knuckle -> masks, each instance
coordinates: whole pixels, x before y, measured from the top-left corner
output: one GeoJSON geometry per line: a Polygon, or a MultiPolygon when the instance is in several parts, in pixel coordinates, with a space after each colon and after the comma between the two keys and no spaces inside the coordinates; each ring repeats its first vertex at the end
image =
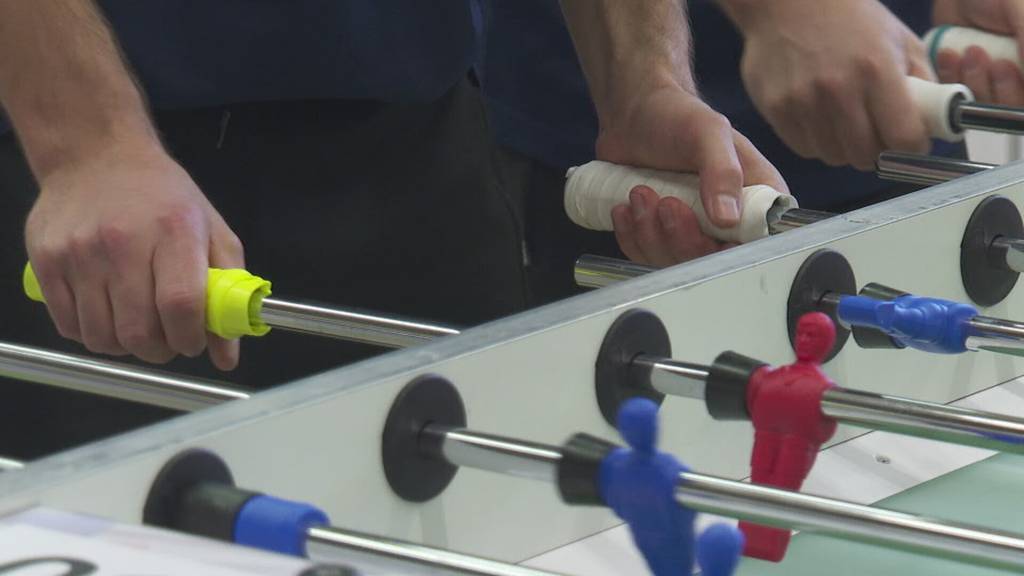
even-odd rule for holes
{"type": "Polygon", "coordinates": [[[866,55],[856,59],[855,64],[856,71],[863,77],[874,80],[882,77],[884,70],[882,60],[866,55]]]}
{"type": "Polygon", "coordinates": [[[791,113],[795,109],[798,113],[811,110],[816,104],[816,88],[812,83],[794,88],[784,101],[782,109],[779,113],[786,114],[791,113]]]}
{"type": "Polygon", "coordinates": [[[125,254],[132,243],[131,233],[121,224],[108,222],[101,225],[98,231],[98,239],[105,252],[115,257],[125,254]]]}
{"type": "Polygon", "coordinates": [[[814,88],[817,93],[825,98],[834,99],[839,99],[845,95],[847,86],[846,80],[842,76],[835,74],[828,74],[817,77],[814,81],[814,88]]]}
{"type": "Polygon", "coordinates": [[[120,353],[120,347],[113,338],[103,335],[92,333],[83,334],[83,343],[89,351],[98,354],[116,355],[120,353]]]}
{"type": "Polygon", "coordinates": [[[66,240],[66,252],[73,258],[80,260],[93,254],[96,244],[96,240],[94,235],[83,233],[74,233],[66,240]]]}
{"type": "Polygon", "coordinates": [[[157,224],[159,228],[164,234],[175,235],[186,233],[198,227],[199,221],[197,211],[188,206],[181,205],[171,207],[158,216],[157,220],[157,224]]]}
{"type": "Polygon", "coordinates": [[[150,349],[157,343],[155,331],[143,324],[137,324],[133,323],[119,327],[117,335],[120,346],[129,351],[135,352],[150,349]]]}
{"type": "Polygon", "coordinates": [[[157,303],[158,308],[162,313],[178,316],[197,316],[203,311],[205,303],[203,295],[196,291],[181,287],[171,287],[158,296],[157,303]]]}

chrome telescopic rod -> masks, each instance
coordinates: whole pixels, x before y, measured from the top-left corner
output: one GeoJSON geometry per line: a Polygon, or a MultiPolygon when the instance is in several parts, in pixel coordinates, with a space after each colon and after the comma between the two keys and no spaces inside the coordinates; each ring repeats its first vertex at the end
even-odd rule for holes
{"type": "Polygon", "coordinates": [[[988,170],[997,166],[992,164],[932,156],[895,152],[883,152],[879,157],[876,164],[877,174],[881,179],[925,185],[933,185],[943,183],[964,176],[988,170]]]}
{"type": "Polygon", "coordinates": [[[981,104],[974,102],[959,102],[953,112],[953,124],[961,130],[970,129],[1019,135],[1024,133],[1024,109],[997,105],[981,104]]]}
{"type": "Polygon", "coordinates": [[[970,350],[982,350],[1018,356],[1024,356],[1024,323],[1001,319],[982,316],[976,316],[967,321],[967,334],[966,347],[970,350]]]}
{"type": "Polygon", "coordinates": [[[452,429],[435,426],[427,426],[423,432],[424,436],[433,440],[435,445],[440,446],[440,457],[454,465],[489,471],[505,475],[550,482],[556,480],[558,467],[562,457],[562,451],[557,447],[511,439],[459,429],[452,429]]]}
{"type": "Polygon", "coordinates": [[[574,268],[575,281],[578,286],[589,288],[600,288],[639,276],[654,272],[656,268],[636,263],[626,260],[586,254],[577,259],[574,268]]]}
{"type": "Polygon", "coordinates": [[[1018,238],[1000,237],[996,237],[992,242],[989,248],[989,259],[997,264],[1002,265],[1008,270],[1019,273],[1024,273],[1024,240],[1018,238]]]}
{"type": "Polygon", "coordinates": [[[774,235],[815,223],[833,217],[834,213],[797,208],[786,208],[779,206],[770,208],[766,216],[769,234],[774,235]]]}
{"type": "Polygon", "coordinates": [[[228,387],[215,382],[198,379],[188,379],[162,372],[144,369],[26,346],[0,342],[0,376],[152,405],[182,411],[194,411],[230,400],[247,399],[250,395],[246,392],[228,387]]]}
{"type": "Polygon", "coordinates": [[[678,503],[697,511],[734,517],[760,524],[805,531],[931,556],[937,556],[976,565],[1017,570],[1024,569],[1024,542],[1020,535],[904,513],[832,499],[688,472],[680,473],[676,496],[678,503]]]}
{"type": "Polygon", "coordinates": [[[446,576],[558,576],[553,573],[476,557],[405,541],[330,527],[316,526],[308,529],[306,543],[307,556],[315,562],[336,563],[352,566],[364,570],[377,570],[381,573],[392,573],[396,571],[413,576],[441,575],[446,576]]]}
{"type": "Polygon", "coordinates": [[[260,317],[264,323],[275,328],[391,348],[404,348],[424,343],[443,336],[457,335],[460,331],[453,328],[421,322],[289,301],[266,297],[262,302],[260,317]]]}
{"type": "MultiPolygon", "coordinates": [[[[1024,568],[1024,542],[1019,535],[979,528],[965,524],[933,519],[832,499],[694,473],[688,472],[680,474],[675,498],[683,505],[698,512],[706,512],[779,527],[795,529],[978,564],[1018,569],[1024,568]]],[[[453,465],[501,473],[521,469],[523,462],[529,462],[530,477],[556,479],[562,452],[557,448],[468,431],[428,426],[423,432],[431,437],[430,446],[440,441],[440,456],[453,465]]]]}
{"type": "Polygon", "coordinates": [[[0,457],[0,472],[6,471],[21,470],[26,465],[22,462],[16,460],[0,457]]]}
{"type": "MultiPolygon", "coordinates": [[[[868,429],[886,431],[909,436],[1011,453],[1024,454],[1024,419],[1009,416],[880,394],[835,387],[824,392],[820,406],[822,414],[839,422],[868,429]]],[[[674,360],[645,355],[634,358],[633,367],[649,375],[650,387],[663,394],[704,400],[709,372],[706,366],[678,362],[674,360]]]]}

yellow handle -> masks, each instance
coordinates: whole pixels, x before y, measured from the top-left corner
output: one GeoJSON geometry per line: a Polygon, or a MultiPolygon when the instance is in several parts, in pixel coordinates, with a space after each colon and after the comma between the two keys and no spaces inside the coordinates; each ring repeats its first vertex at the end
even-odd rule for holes
{"type": "MultiPolygon", "coordinates": [[[[271,328],[262,321],[260,313],[263,299],[271,294],[271,283],[242,269],[222,269],[210,268],[208,274],[206,308],[207,329],[212,333],[224,338],[232,339],[244,336],[261,336],[267,333],[271,328]]],[[[23,274],[23,286],[25,294],[31,299],[38,302],[45,302],[39,282],[30,264],[26,264],[23,274]]]]}

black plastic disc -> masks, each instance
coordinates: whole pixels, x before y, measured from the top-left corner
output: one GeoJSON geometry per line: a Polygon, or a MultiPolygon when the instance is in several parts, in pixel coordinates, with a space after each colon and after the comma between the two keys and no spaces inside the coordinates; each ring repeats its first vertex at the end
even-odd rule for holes
{"type": "Polygon", "coordinates": [[[392,489],[400,497],[411,502],[424,502],[441,494],[455,476],[457,468],[440,457],[439,450],[421,433],[428,424],[458,428],[465,428],[467,421],[464,406],[458,391],[448,380],[436,375],[423,375],[408,383],[397,396],[388,415],[382,438],[382,455],[385,474],[392,489]]]}
{"type": "Polygon", "coordinates": [[[648,398],[660,404],[665,397],[651,387],[649,370],[634,368],[632,364],[635,357],[644,354],[671,359],[671,342],[665,326],[654,313],[640,309],[632,309],[619,316],[608,330],[602,343],[595,366],[595,388],[598,405],[603,416],[608,423],[615,427],[619,408],[624,401],[637,396],[648,398]]]}
{"type": "MultiPolygon", "coordinates": [[[[186,492],[202,483],[212,483],[233,486],[234,482],[231,472],[226,463],[214,453],[200,449],[191,449],[177,454],[167,462],[157,475],[152,485],[143,509],[143,522],[148,525],[178,529],[177,515],[186,492]]],[[[229,533],[234,528],[228,528],[229,533]]]]}
{"type": "Polygon", "coordinates": [[[1000,302],[1011,292],[1017,281],[1019,274],[1006,266],[1005,261],[1000,262],[1001,254],[996,254],[990,249],[993,241],[998,237],[1019,238],[1024,237],[1024,226],[1020,212],[1012,201],[1002,196],[995,195],[985,199],[976,207],[969,220],[961,243],[960,266],[963,285],[971,300],[981,306],[991,306],[1000,302]]]}
{"type": "Polygon", "coordinates": [[[856,279],[852,268],[844,256],[832,250],[822,249],[811,254],[800,267],[792,284],[787,304],[787,321],[788,335],[791,345],[795,345],[796,327],[800,317],[809,312],[822,312],[830,316],[836,326],[836,339],[834,347],[825,360],[827,361],[835,357],[848,340],[850,333],[838,319],[837,310],[833,307],[821,302],[823,296],[828,293],[839,295],[851,295],[856,293],[856,279]]]}

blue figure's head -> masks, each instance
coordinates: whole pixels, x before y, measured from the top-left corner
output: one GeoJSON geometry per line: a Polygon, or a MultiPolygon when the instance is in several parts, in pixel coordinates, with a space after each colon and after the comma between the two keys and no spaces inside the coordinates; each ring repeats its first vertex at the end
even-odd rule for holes
{"type": "Polygon", "coordinates": [[[734,526],[725,524],[715,524],[706,529],[697,539],[696,548],[697,563],[700,567],[702,576],[731,576],[737,567],[744,545],[744,537],[741,531],[734,526]]]}
{"type": "Polygon", "coordinates": [[[629,445],[633,449],[640,453],[653,454],[657,443],[658,429],[657,413],[659,408],[657,404],[647,398],[632,398],[623,404],[619,411],[617,419],[619,432],[629,445]]]}

